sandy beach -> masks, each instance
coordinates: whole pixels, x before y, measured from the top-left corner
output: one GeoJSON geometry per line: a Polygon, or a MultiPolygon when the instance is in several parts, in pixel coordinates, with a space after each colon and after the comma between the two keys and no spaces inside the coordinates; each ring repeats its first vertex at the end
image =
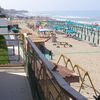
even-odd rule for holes
{"type": "MultiPolygon", "coordinates": [[[[66,42],[71,45],[73,46],[71,47],[70,48],[67,44],[64,48],[64,45],[60,45],[56,43],[57,44],[55,45],[54,45],[55,43],[52,42],[52,39],[48,40],[50,41],[45,42],[45,46],[50,50],[53,52],[53,62],[57,62],[61,54],[62,54],[71,60],[71,61],[73,65],[73,66],[77,64],[78,65],[83,68],[83,69],[89,73],[91,79],[96,90],[100,91],[100,77],[99,79],[100,73],[100,67],[99,69],[100,63],[99,64],[100,56],[100,46],[94,47],[87,42],[85,41],[79,41],[72,38],[68,38],[63,34],[56,34],[57,40],[57,42],[66,42]]],[[[82,89],[80,93],[85,96],[90,100],[94,100],[93,95],[95,95],[95,94],[92,88],[91,87],[90,81],[88,81],[88,78],[86,78],[84,83],[88,84],[83,86],[86,88],[82,89]]],[[[80,83],[72,83],[71,86],[77,90],[78,92],[79,90],[81,81],[80,83]]],[[[23,23],[19,25],[23,28],[24,26],[24,28],[28,29],[25,23],[23,23]]],[[[64,63],[62,59],[60,63],[60,64],[64,65],[64,63]]],[[[33,33],[31,29],[32,34],[36,36],[36,32],[34,32],[33,33]]]]}
{"type": "MultiPolygon", "coordinates": [[[[90,45],[85,41],[78,41],[74,39],[70,38],[65,38],[64,35],[57,35],[57,41],[62,42],[67,42],[73,46],[71,47],[67,46],[65,47],[61,45],[60,45],[58,49],[57,46],[58,45],[52,45],[54,44],[50,41],[52,40],[50,40],[45,44],[48,49],[51,50],[52,50],[53,54],[53,61],[56,62],[57,62],[57,61],[59,58],[61,54],[62,54],[69,58],[70,59],[71,59],[73,65],[77,64],[78,65],[84,69],[88,72],[95,87],[99,92],[100,90],[100,86],[99,84],[100,80],[99,75],[100,77],[100,62],[99,64],[100,58],[100,47],[98,46],[99,47],[94,47],[90,45]]],[[[93,99],[93,95],[95,95],[93,90],[89,87],[86,87],[83,91],[82,93],[81,91],[82,94],[88,97],[88,99],[93,99]]],[[[77,90],[80,88],[76,86],[75,83],[71,85],[77,90]]],[[[90,87],[91,85],[88,80],[87,77],[85,83],[89,85],[90,87]]],[[[62,62],[61,64],[63,65],[64,63],[62,62]]]]}

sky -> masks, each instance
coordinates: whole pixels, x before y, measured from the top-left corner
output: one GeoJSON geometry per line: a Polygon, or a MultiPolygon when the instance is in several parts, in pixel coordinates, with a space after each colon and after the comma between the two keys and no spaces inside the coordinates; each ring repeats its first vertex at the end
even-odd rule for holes
{"type": "Polygon", "coordinates": [[[10,9],[23,10],[34,11],[32,12],[39,11],[74,11],[79,10],[77,11],[82,10],[86,10],[84,11],[89,10],[100,10],[100,0],[0,0],[0,6],[6,9],[10,9]]]}

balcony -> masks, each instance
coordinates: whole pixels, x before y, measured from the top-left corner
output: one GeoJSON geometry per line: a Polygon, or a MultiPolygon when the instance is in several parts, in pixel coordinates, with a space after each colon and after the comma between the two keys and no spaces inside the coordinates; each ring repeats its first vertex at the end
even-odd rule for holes
{"type": "Polygon", "coordinates": [[[70,100],[87,100],[85,97],[80,94],[70,86],[56,70],[53,70],[54,66],[54,64],[48,61],[45,57],[37,47],[28,36],[26,39],[23,35],[17,34],[5,34],[6,36],[13,36],[13,40],[15,41],[16,41],[14,45],[14,42],[10,42],[8,41],[12,41],[11,37],[10,39],[6,38],[6,40],[8,44],[10,43],[12,47],[8,47],[9,54],[10,54],[9,58],[10,58],[9,64],[1,64],[0,71],[1,84],[0,87],[0,100],[32,100],[32,96],[33,98],[33,100],[70,100]],[[31,86],[31,90],[30,88],[31,86]]]}

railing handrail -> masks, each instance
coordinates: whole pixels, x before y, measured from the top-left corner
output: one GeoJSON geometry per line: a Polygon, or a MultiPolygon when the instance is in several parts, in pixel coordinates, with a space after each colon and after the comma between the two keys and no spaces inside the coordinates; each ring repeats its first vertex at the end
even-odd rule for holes
{"type": "Polygon", "coordinates": [[[87,98],[86,98],[76,91],[76,90],[69,86],[69,85],[62,77],[57,71],[53,71],[52,68],[53,70],[53,64],[48,61],[45,57],[40,51],[35,44],[36,43],[33,43],[31,39],[28,37],[26,38],[31,47],[35,52],[41,60],[45,66],[46,66],[48,70],[51,74],[52,76],[58,84],[64,91],[66,93],[72,98],[75,100],[87,100],[87,98]]]}

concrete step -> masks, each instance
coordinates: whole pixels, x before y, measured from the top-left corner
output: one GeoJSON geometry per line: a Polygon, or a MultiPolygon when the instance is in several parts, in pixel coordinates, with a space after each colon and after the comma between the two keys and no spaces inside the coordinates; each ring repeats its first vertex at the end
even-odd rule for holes
{"type": "Polygon", "coordinates": [[[10,72],[21,73],[25,73],[25,66],[21,64],[8,64],[4,65],[0,65],[0,72],[10,72]]]}
{"type": "Polygon", "coordinates": [[[14,64],[0,64],[0,67],[17,67],[24,66],[24,64],[22,63],[16,63],[14,64]]]}

